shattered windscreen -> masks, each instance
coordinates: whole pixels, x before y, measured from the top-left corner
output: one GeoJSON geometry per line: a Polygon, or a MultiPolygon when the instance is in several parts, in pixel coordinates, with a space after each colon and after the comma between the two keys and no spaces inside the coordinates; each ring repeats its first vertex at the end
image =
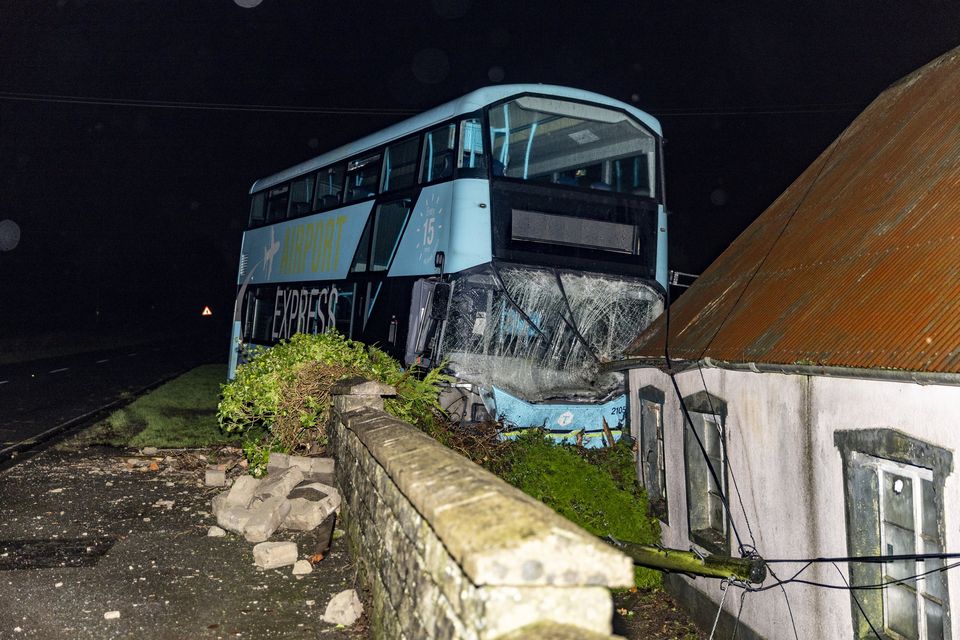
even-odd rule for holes
{"type": "Polygon", "coordinates": [[[622,357],[625,347],[663,311],[663,299],[657,289],[639,278],[498,263],[453,276],[449,310],[441,341],[440,351],[457,377],[488,389],[494,385],[530,402],[553,400],[596,401],[623,391],[622,374],[599,372],[599,364],[622,357]]]}

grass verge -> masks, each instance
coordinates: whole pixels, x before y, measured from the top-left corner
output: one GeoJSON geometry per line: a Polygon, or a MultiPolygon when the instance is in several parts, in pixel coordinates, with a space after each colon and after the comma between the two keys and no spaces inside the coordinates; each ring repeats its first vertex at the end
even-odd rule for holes
{"type": "Polygon", "coordinates": [[[108,418],[87,430],[80,437],[83,444],[122,447],[136,447],[181,448],[204,447],[236,443],[242,438],[241,434],[225,434],[219,428],[216,415],[221,385],[226,379],[226,366],[221,364],[211,364],[198,367],[152,391],[113,413],[108,418]]]}

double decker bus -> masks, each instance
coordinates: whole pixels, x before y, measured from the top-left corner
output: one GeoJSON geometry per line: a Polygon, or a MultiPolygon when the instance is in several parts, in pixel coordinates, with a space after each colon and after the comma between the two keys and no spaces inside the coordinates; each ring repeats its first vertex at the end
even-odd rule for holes
{"type": "Polygon", "coordinates": [[[444,364],[457,382],[444,391],[441,401],[451,414],[466,422],[494,418],[513,428],[538,427],[589,446],[600,441],[607,426],[617,436],[627,418],[624,375],[600,371],[602,362],[620,357],[628,342],[662,312],[667,282],[667,231],[664,201],[661,128],[656,119],[626,103],[586,91],[535,83],[486,87],[252,184],[249,224],[243,236],[230,351],[230,377],[250,345],[271,345],[300,332],[318,333],[334,328],[348,337],[379,346],[411,368],[444,364]]]}

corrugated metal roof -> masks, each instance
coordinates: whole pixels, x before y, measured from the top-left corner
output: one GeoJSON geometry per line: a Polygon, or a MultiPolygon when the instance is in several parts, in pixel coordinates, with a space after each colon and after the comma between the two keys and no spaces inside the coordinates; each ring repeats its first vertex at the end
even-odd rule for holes
{"type": "MultiPolygon", "coordinates": [[[[960,373],[960,99],[960,52],[958,48],[915,72],[882,93],[774,203],[749,226],[670,309],[670,356],[677,359],[812,365],[960,373]]],[[[629,356],[662,357],[664,345],[663,317],[628,348],[629,356]]]]}

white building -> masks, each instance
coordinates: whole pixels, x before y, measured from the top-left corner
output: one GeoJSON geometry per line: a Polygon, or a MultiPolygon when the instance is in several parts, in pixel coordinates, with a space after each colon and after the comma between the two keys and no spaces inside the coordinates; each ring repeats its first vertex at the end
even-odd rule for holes
{"type": "MultiPolygon", "coordinates": [[[[885,91],[834,142],[705,272],[670,309],[668,343],[663,318],[637,339],[618,368],[630,368],[631,423],[640,442],[640,472],[662,524],[662,545],[735,556],[752,546],[765,560],[960,552],[960,471],[953,457],[960,448],[960,48],[925,66],[885,91]],[[681,398],[691,419],[683,419],[681,398]]],[[[951,601],[960,604],[960,569],[934,571],[960,558],[871,562],[770,563],[777,576],[821,584],[764,582],[768,590],[745,593],[735,585],[725,598],[718,580],[672,576],[667,583],[709,625],[722,599],[727,638],[740,613],[739,637],[794,638],[793,618],[799,638],[919,638],[960,638],[960,615],[951,615],[951,601]],[[845,585],[879,585],[930,571],[927,576],[873,589],[848,590],[845,585]]]]}

